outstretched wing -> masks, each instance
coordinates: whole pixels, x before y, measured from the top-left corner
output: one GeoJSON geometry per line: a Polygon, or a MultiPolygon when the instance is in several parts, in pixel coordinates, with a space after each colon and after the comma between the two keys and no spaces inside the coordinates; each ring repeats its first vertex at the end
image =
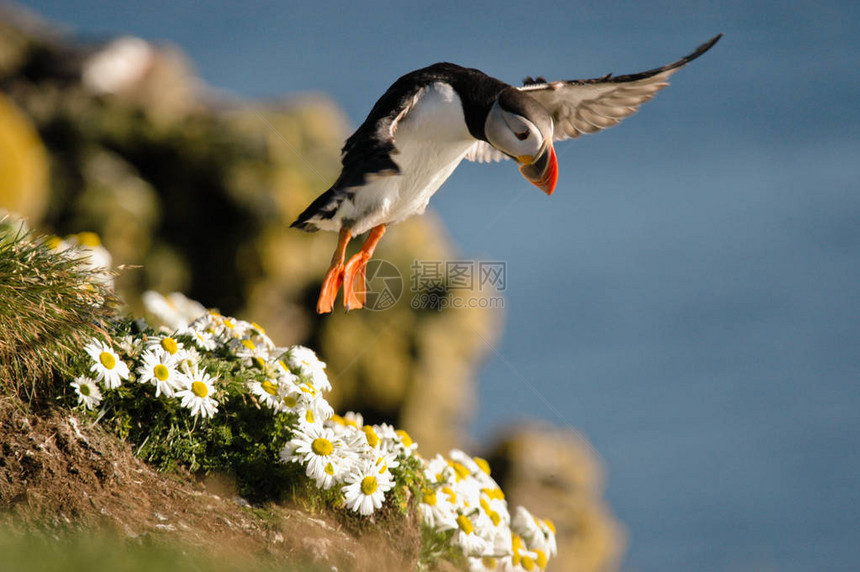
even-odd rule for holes
{"type": "Polygon", "coordinates": [[[599,78],[578,80],[547,82],[540,78],[536,81],[528,78],[523,86],[518,89],[534,97],[551,113],[554,123],[554,140],[562,140],[600,131],[618,124],[621,120],[637,111],[640,105],[654,97],[658,91],[668,85],[668,78],[686,64],[708,51],[723,35],[719,34],[698,48],[691,54],[665,66],[635,74],[616,76],[609,74],[599,78]]]}

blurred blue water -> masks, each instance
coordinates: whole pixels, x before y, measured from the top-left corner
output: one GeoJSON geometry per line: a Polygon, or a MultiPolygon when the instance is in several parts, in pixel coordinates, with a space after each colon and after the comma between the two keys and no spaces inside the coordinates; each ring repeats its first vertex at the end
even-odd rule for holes
{"type": "Polygon", "coordinates": [[[39,12],[89,34],[129,33],[180,44],[208,83],[253,97],[309,91],[327,93],[357,125],[384,89],[401,73],[442,59],[476,67],[513,83],[530,74],[560,79],[639,71],[674,60],[719,31],[727,35],[713,51],[674,77],[672,86],[615,130],[559,145],[560,181],[549,200],[525,182],[511,165],[463,165],[432,201],[465,256],[508,262],[506,331],[481,374],[480,408],[472,430],[481,437],[517,418],[537,417],[583,429],[605,460],[610,478],[607,496],[631,536],[625,570],[855,570],[860,559],[860,456],[858,450],[860,391],[860,139],[857,132],[860,116],[860,11],[856,2],[704,2],[683,6],[670,2],[514,5],[436,3],[422,7],[397,3],[288,5],[212,2],[205,7],[160,1],[146,5],[42,0],[27,3],[39,12]]]}

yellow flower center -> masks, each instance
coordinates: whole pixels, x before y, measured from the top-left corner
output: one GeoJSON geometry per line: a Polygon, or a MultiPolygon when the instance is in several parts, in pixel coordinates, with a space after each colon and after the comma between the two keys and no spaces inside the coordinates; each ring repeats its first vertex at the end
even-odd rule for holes
{"type": "Polygon", "coordinates": [[[372,447],[375,447],[379,444],[380,440],[378,436],[375,432],[372,426],[364,425],[362,429],[366,436],[368,444],[372,447]]]}
{"type": "Polygon", "coordinates": [[[478,457],[474,457],[473,459],[478,466],[482,471],[488,475],[492,474],[491,473],[490,467],[488,463],[485,459],[478,457]]]}
{"type": "Polygon", "coordinates": [[[193,381],[191,385],[191,390],[193,394],[200,398],[203,398],[207,396],[209,392],[207,385],[203,382],[199,381],[193,381]]]}
{"type": "Polygon", "coordinates": [[[470,472],[467,467],[460,463],[455,461],[449,461],[449,465],[454,469],[456,476],[456,481],[460,482],[459,481],[464,478],[469,476],[470,472]]]}
{"type": "Polygon", "coordinates": [[[535,567],[535,562],[531,557],[527,555],[522,555],[521,565],[526,571],[531,572],[535,567]]]}
{"type": "Polygon", "coordinates": [[[169,376],[169,371],[167,367],[162,364],[157,364],[153,369],[153,373],[156,378],[161,381],[166,381],[169,376]]]}
{"type": "Polygon", "coordinates": [[[395,430],[396,434],[401,438],[401,440],[406,447],[412,447],[413,441],[409,435],[405,430],[395,430]]]}
{"type": "Polygon", "coordinates": [[[543,569],[547,567],[548,559],[546,554],[543,550],[537,549],[533,551],[537,554],[536,562],[539,568],[543,569]]]}
{"type": "Polygon", "coordinates": [[[264,380],[261,384],[262,389],[268,394],[273,396],[277,395],[278,391],[277,385],[273,383],[273,382],[269,380],[264,380]]]}
{"type": "Polygon", "coordinates": [[[497,562],[496,558],[492,557],[486,557],[486,556],[482,558],[482,563],[485,568],[490,570],[494,570],[497,566],[497,562]]]}
{"type": "Polygon", "coordinates": [[[384,473],[387,469],[387,463],[384,462],[384,457],[380,457],[376,459],[375,463],[379,468],[380,466],[379,472],[380,474],[384,473]]]}
{"type": "Polygon", "coordinates": [[[464,533],[469,534],[473,532],[474,528],[470,520],[464,515],[459,515],[456,520],[459,527],[464,533]]]}
{"type": "Polygon", "coordinates": [[[81,384],[79,387],[79,392],[84,396],[88,396],[91,394],[91,390],[89,386],[85,384],[81,384]]]}
{"type": "Polygon", "coordinates": [[[240,341],[242,345],[249,350],[255,350],[256,348],[255,344],[250,340],[248,339],[244,339],[240,341]]]}
{"type": "Polygon", "coordinates": [[[96,247],[101,245],[101,241],[99,237],[96,233],[92,232],[81,232],[76,235],[78,240],[79,244],[89,247],[96,247]]]}
{"type": "Polygon", "coordinates": [[[227,328],[232,329],[234,328],[234,323],[229,319],[224,319],[223,323],[227,328]]]}
{"type": "Polygon", "coordinates": [[[258,331],[262,334],[265,334],[266,332],[264,328],[255,322],[251,322],[252,327],[258,331]]]}
{"type": "Polygon", "coordinates": [[[311,410],[307,410],[305,416],[307,422],[310,423],[314,423],[315,419],[313,414],[311,410]]]}
{"type": "Polygon", "coordinates": [[[430,490],[423,493],[422,498],[423,503],[434,507],[437,503],[437,499],[435,491],[430,490]]]}
{"type": "Polygon", "coordinates": [[[488,514],[495,527],[499,525],[501,520],[500,514],[496,511],[489,511],[488,514]]]}
{"type": "Polygon", "coordinates": [[[297,405],[297,401],[295,397],[291,396],[287,396],[283,398],[283,405],[287,407],[288,408],[293,408],[297,405]]]}
{"type": "Polygon", "coordinates": [[[451,487],[446,486],[441,489],[443,493],[447,494],[449,498],[449,501],[453,504],[455,504],[457,498],[456,494],[451,487]]]}
{"type": "Polygon", "coordinates": [[[480,498],[480,505],[488,515],[491,511],[491,508],[488,501],[484,498],[480,498]]]}
{"type": "Polygon", "coordinates": [[[524,548],[523,542],[520,536],[512,533],[512,549],[515,555],[519,550],[524,548]]]}
{"type": "Polygon", "coordinates": [[[48,248],[54,250],[58,248],[61,244],[62,240],[57,236],[51,236],[45,240],[45,243],[48,248]]]}
{"type": "Polygon", "coordinates": [[[366,495],[370,495],[377,491],[378,485],[377,480],[373,475],[368,475],[362,479],[361,484],[361,488],[362,492],[366,495]]]}
{"type": "Polygon", "coordinates": [[[300,390],[305,393],[309,394],[313,397],[316,396],[316,391],[313,387],[308,384],[302,384],[304,385],[300,386],[300,390]]]}
{"type": "Polygon", "coordinates": [[[109,352],[104,351],[100,353],[99,358],[100,363],[107,369],[110,370],[114,369],[116,364],[116,360],[113,355],[109,352]]]}
{"type": "Polygon", "coordinates": [[[169,354],[174,355],[178,350],[178,345],[174,338],[166,337],[161,340],[161,344],[162,348],[168,352],[169,354]]]}
{"type": "Polygon", "coordinates": [[[544,522],[548,528],[552,531],[553,534],[556,534],[556,528],[553,522],[549,519],[545,519],[544,522]]]}
{"type": "Polygon", "coordinates": [[[334,468],[331,462],[329,462],[325,467],[325,469],[324,469],[327,474],[332,475],[334,474],[334,468]]]}
{"type": "Polygon", "coordinates": [[[330,455],[333,451],[333,444],[328,440],[324,438],[316,438],[312,443],[311,447],[313,452],[318,455],[322,456],[326,456],[330,455]]]}

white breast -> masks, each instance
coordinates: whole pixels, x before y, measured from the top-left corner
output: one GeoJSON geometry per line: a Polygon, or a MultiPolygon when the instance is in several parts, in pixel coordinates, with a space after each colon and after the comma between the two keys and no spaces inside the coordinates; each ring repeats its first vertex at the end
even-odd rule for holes
{"type": "Polygon", "coordinates": [[[451,86],[443,83],[434,83],[427,87],[418,102],[399,124],[395,133],[395,143],[399,153],[391,156],[401,169],[400,175],[379,177],[357,190],[354,201],[345,201],[338,213],[338,218],[354,219],[353,235],[361,234],[374,226],[399,222],[415,214],[422,214],[430,198],[453,172],[475,141],[467,129],[460,99],[451,86]]]}

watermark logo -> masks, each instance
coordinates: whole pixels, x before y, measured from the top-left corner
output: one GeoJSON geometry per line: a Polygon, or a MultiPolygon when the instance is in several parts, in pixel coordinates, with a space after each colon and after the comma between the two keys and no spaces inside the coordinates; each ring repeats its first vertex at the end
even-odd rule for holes
{"type": "MultiPolygon", "coordinates": [[[[506,290],[507,280],[507,263],[498,261],[444,260],[415,260],[410,267],[409,288],[411,292],[410,306],[417,310],[467,309],[472,308],[499,309],[504,307],[504,297],[499,294],[506,290]]],[[[395,265],[383,259],[372,259],[367,265],[366,276],[365,309],[382,311],[393,307],[404,294],[405,288],[403,277],[395,265]]]]}
{"type": "Polygon", "coordinates": [[[393,264],[385,260],[373,259],[368,262],[366,269],[366,279],[365,308],[374,311],[383,311],[389,309],[397,303],[403,294],[403,278],[398,268],[393,264]]]}
{"type": "Polygon", "coordinates": [[[507,273],[507,266],[505,262],[497,262],[462,260],[445,261],[433,260],[417,260],[412,263],[410,284],[412,292],[411,308],[416,309],[440,310],[448,309],[485,308],[498,309],[504,307],[504,297],[497,295],[493,297],[492,293],[501,293],[506,289],[507,273]]]}
{"type": "Polygon", "coordinates": [[[417,292],[444,284],[446,290],[471,290],[503,292],[506,288],[507,274],[507,262],[472,261],[468,260],[452,261],[441,261],[415,260],[412,265],[411,286],[412,292],[417,292]]]}

